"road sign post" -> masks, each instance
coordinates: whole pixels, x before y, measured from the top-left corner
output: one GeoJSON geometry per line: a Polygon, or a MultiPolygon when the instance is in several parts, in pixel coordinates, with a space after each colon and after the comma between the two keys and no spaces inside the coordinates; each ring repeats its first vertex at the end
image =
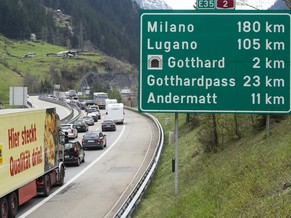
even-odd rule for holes
{"type": "Polygon", "coordinates": [[[221,10],[209,11],[202,10],[198,11],[140,11],[140,47],[139,82],[139,110],[143,112],[168,112],[175,113],[179,112],[216,113],[290,113],[291,108],[290,99],[290,11],[247,11],[221,10]]]}

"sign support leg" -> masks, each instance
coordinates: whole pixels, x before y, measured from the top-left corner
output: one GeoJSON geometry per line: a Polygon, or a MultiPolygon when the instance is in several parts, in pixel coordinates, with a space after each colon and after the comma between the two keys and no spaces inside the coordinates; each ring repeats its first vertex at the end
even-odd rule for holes
{"type": "Polygon", "coordinates": [[[175,193],[177,196],[178,192],[178,113],[175,113],[175,193]]]}
{"type": "Polygon", "coordinates": [[[270,135],[270,114],[267,114],[266,119],[266,137],[268,138],[270,135]]]}

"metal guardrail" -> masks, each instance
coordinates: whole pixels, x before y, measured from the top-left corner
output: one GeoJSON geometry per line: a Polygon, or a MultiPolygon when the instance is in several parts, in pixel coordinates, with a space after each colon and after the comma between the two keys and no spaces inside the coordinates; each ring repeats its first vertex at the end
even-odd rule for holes
{"type": "Polygon", "coordinates": [[[47,96],[39,96],[39,99],[45,101],[56,104],[69,108],[71,111],[71,113],[66,117],[60,120],[62,124],[69,123],[70,123],[78,119],[81,115],[81,110],[78,106],[74,104],[70,104],[64,101],[62,101],[46,97],[47,96]],[[74,110],[71,108],[74,107],[78,110],[78,114],[73,120],[74,114],[74,110]]]}
{"type": "MultiPolygon", "coordinates": [[[[151,115],[146,113],[145,116],[147,116],[154,121],[159,131],[159,140],[158,145],[155,151],[155,153],[151,161],[142,177],[131,193],[127,199],[123,204],[115,215],[114,218],[124,218],[131,217],[132,214],[136,209],[142,197],[150,183],[157,168],[161,154],[162,149],[164,144],[164,133],[161,125],[157,119],[151,115]]],[[[126,108],[128,109],[136,111],[137,110],[130,108],[126,108]]]]}

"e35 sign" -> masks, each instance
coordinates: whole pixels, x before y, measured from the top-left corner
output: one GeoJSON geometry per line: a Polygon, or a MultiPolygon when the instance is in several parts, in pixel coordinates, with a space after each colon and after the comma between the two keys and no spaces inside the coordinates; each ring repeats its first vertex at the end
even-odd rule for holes
{"type": "Polygon", "coordinates": [[[235,0],[197,0],[196,5],[197,9],[230,9],[234,9],[235,7],[235,0]]]}

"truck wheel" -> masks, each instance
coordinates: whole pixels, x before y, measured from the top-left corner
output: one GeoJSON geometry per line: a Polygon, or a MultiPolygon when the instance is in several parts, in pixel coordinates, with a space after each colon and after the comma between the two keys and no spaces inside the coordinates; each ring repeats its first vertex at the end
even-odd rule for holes
{"type": "Polygon", "coordinates": [[[0,198],[0,212],[1,218],[8,218],[8,203],[6,198],[4,197],[2,198],[0,198]]]}
{"type": "Polygon", "coordinates": [[[58,185],[61,186],[64,184],[65,170],[64,166],[62,166],[60,172],[60,176],[59,180],[58,185]]]}
{"type": "Polygon", "coordinates": [[[18,210],[18,198],[15,192],[13,192],[9,195],[8,200],[8,205],[9,213],[9,217],[13,218],[17,216],[16,215],[18,210]]]}
{"type": "Polygon", "coordinates": [[[51,188],[51,183],[50,178],[48,174],[47,173],[44,177],[44,183],[42,189],[43,187],[43,192],[44,196],[48,196],[50,192],[51,188]]]}
{"type": "Polygon", "coordinates": [[[78,158],[76,164],[78,166],[80,166],[80,158],[78,158]]]}

